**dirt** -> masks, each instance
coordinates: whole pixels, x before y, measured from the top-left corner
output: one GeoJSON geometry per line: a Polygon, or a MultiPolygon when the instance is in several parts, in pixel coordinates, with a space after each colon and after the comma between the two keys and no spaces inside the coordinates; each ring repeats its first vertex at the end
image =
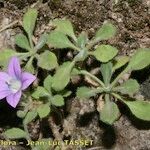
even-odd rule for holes
{"type": "MultiPolygon", "coordinates": [[[[35,7],[39,10],[39,14],[37,24],[37,28],[35,32],[35,36],[38,37],[42,33],[51,29],[48,24],[51,19],[58,18],[66,18],[70,19],[73,23],[77,34],[83,31],[88,31],[90,39],[94,35],[95,31],[102,25],[104,21],[108,20],[112,22],[117,27],[118,31],[116,37],[104,42],[116,46],[120,50],[120,54],[127,55],[132,55],[138,47],[143,48],[150,47],[150,0],[44,0],[42,4],[38,3],[34,0],[26,0],[22,1],[14,0],[10,0],[4,1],[0,0],[0,29],[5,27],[16,20],[21,21],[23,13],[27,10],[28,7],[35,7]]],[[[70,108],[66,116],[63,125],[63,130],[62,134],[67,135],[73,139],[87,137],[94,140],[94,144],[92,147],[97,147],[98,150],[112,149],[113,150],[150,150],[150,122],[142,122],[134,118],[124,106],[122,107],[125,111],[119,120],[112,127],[104,125],[103,123],[98,121],[99,117],[95,110],[92,99],[87,102],[80,102],[75,99],[69,102],[70,108]],[[84,116],[81,110],[86,111],[88,110],[84,116]]],[[[21,31],[20,23],[17,23],[0,33],[0,49],[9,48],[15,49],[14,40],[14,36],[21,31]]],[[[150,99],[149,88],[150,90],[150,80],[149,71],[145,72],[141,71],[140,73],[134,73],[133,76],[138,79],[141,84],[141,92],[145,98],[150,99]]],[[[2,122],[4,118],[0,116],[0,122],[2,122]]],[[[5,110],[1,110],[0,114],[1,116],[5,110]]],[[[2,126],[1,133],[5,128],[5,126],[2,126]]],[[[32,129],[31,129],[31,133],[33,136],[32,129]]],[[[31,125],[34,126],[35,124],[31,125]]]]}

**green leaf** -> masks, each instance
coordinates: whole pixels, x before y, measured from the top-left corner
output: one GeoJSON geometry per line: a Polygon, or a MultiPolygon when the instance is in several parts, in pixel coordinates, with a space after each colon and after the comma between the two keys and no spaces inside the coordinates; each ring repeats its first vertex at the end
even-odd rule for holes
{"type": "Polygon", "coordinates": [[[100,120],[106,123],[107,124],[108,124],[112,125],[118,118],[120,114],[118,107],[114,102],[110,101],[105,103],[103,108],[100,112],[100,120]]]}
{"type": "Polygon", "coordinates": [[[40,49],[46,44],[48,35],[45,33],[40,37],[40,38],[36,46],[35,47],[36,50],[39,50],[40,49]]]}
{"type": "Polygon", "coordinates": [[[67,35],[71,37],[75,40],[76,40],[76,36],[75,36],[72,24],[69,20],[55,19],[52,23],[56,26],[57,26],[56,30],[63,33],[63,34],[67,35]]]}
{"type": "Polygon", "coordinates": [[[26,136],[26,132],[19,128],[12,128],[7,130],[4,132],[4,134],[5,136],[10,139],[15,139],[26,138],[27,134],[26,136]]]}
{"type": "Polygon", "coordinates": [[[101,45],[100,46],[99,45],[93,53],[93,54],[96,58],[96,59],[102,62],[107,62],[111,60],[112,59],[117,55],[118,51],[116,48],[109,45],[101,45]]]}
{"type": "Polygon", "coordinates": [[[127,56],[118,56],[120,57],[116,57],[114,61],[113,70],[114,71],[120,68],[126,64],[128,63],[129,59],[129,57],[127,56]]]}
{"type": "Polygon", "coordinates": [[[6,50],[1,50],[0,53],[0,66],[5,66],[8,62],[10,58],[17,55],[17,52],[13,51],[15,50],[8,49],[4,49],[6,50]]]}
{"type": "Polygon", "coordinates": [[[56,106],[63,106],[64,104],[64,97],[63,99],[62,95],[56,95],[51,99],[51,103],[56,106]]]}
{"type": "Polygon", "coordinates": [[[87,49],[83,49],[75,56],[74,60],[77,62],[78,61],[83,61],[87,58],[88,54],[88,53],[87,49]]]}
{"type": "Polygon", "coordinates": [[[40,57],[38,59],[38,66],[42,68],[47,70],[51,70],[57,67],[58,66],[57,59],[54,53],[53,53],[49,51],[45,51],[44,53],[40,54],[40,57]]]}
{"type": "Polygon", "coordinates": [[[31,35],[32,35],[34,30],[37,17],[38,13],[36,9],[29,9],[25,14],[23,18],[23,27],[27,34],[31,37],[31,35]]]}
{"type": "Polygon", "coordinates": [[[80,87],[78,88],[76,93],[77,97],[82,99],[83,97],[83,99],[86,98],[86,99],[96,95],[96,94],[95,90],[87,87],[82,86],[84,87],[80,87]]]}
{"type": "Polygon", "coordinates": [[[27,112],[19,110],[17,112],[17,116],[20,118],[24,118],[26,116],[27,112]]]}
{"type": "Polygon", "coordinates": [[[55,74],[53,78],[52,88],[57,91],[61,91],[62,90],[66,87],[70,80],[71,72],[74,65],[74,62],[66,62],[62,64],[58,69],[55,74]]]}
{"type": "Polygon", "coordinates": [[[48,115],[50,112],[50,108],[49,104],[44,104],[40,106],[37,108],[38,115],[39,113],[40,118],[45,118],[47,115],[48,117],[48,115]]]}
{"type": "Polygon", "coordinates": [[[137,100],[138,101],[124,101],[126,100],[122,101],[127,105],[133,114],[138,118],[146,121],[150,121],[150,103],[149,102],[137,100]]]}
{"type": "Polygon", "coordinates": [[[72,70],[71,75],[74,76],[79,75],[80,74],[80,70],[79,69],[74,67],[72,70]]]}
{"type": "Polygon", "coordinates": [[[96,39],[101,40],[106,40],[113,37],[114,35],[115,37],[116,31],[116,27],[112,24],[107,22],[105,23],[104,23],[100,29],[96,32],[96,39]]]}
{"type": "Polygon", "coordinates": [[[24,124],[27,124],[34,120],[37,116],[38,115],[36,110],[34,108],[33,110],[28,112],[24,120],[23,121],[24,124]]]}
{"type": "Polygon", "coordinates": [[[78,47],[83,48],[81,49],[85,48],[86,44],[88,41],[87,33],[86,32],[82,32],[79,36],[77,40],[77,43],[78,47]]]}
{"type": "Polygon", "coordinates": [[[15,39],[15,43],[20,47],[26,50],[30,51],[31,50],[29,42],[26,36],[22,34],[17,34],[19,35],[16,35],[15,39]]]}
{"type": "Polygon", "coordinates": [[[150,50],[145,50],[143,49],[142,51],[142,49],[138,51],[134,54],[136,55],[133,55],[130,61],[128,66],[128,70],[140,70],[150,65],[150,50]]]}
{"type": "Polygon", "coordinates": [[[53,77],[50,75],[49,75],[45,78],[44,83],[44,87],[47,91],[51,92],[52,83],[53,77]]]}
{"type": "Polygon", "coordinates": [[[113,63],[110,62],[102,64],[100,68],[103,78],[105,84],[107,87],[110,82],[112,74],[112,64],[113,63]]]}
{"type": "Polygon", "coordinates": [[[121,85],[117,87],[119,92],[124,93],[122,94],[127,94],[132,95],[139,91],[140,86],[137,81],[133,79],[130,79],[128,80],[121,85]]]}
{"type": "Polygon", "coordinates": [[[38,86],[36,90],[33,92],[32,97],[36,99],[39,99],[41,97],[48,97],[50,95],[48,91],[43,87],[42,86],[38,86]]]}
{"type": "Polygon", "coordinates": [[[34,74],[35,72],[33,64],[33,61],[34,57],[31,57],[26,64],[24,68],[26,71],[31,73],[34,74]]]}
{"type": "Polygon", "coordinates": [[[67,97],[71,95],[72,93],[72,92],[65,89],[64,90],[59,92],[59,94],[63,96],[63,97],[67,97]]]}
{"type": "Polygon", "coordinates": [[[73,48],[74,50],[75,47],[70,41],[66,35],[61,32],[56,31],[52,31],[48,36],[48,42],[47,40],[48,44],[49,44],[54,47],[57,48],[73,48]]]}

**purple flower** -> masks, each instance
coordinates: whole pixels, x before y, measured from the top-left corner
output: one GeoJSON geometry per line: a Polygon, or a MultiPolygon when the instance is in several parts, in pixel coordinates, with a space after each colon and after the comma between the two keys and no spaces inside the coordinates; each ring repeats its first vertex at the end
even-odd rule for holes
{"type": "Polygon", "coordinates": [[[22,94],[22,90],[25,90],[36,78],[35,76],[31,74],[26,72],[22,72],[21,69],[19,61],[17,57],[12,57],[9,63],[8,67],[8,71],[6,72],[0,72],[0,99],[2,99],[6,97],[8,104],[15,108],[19,102],[22,94]]]}

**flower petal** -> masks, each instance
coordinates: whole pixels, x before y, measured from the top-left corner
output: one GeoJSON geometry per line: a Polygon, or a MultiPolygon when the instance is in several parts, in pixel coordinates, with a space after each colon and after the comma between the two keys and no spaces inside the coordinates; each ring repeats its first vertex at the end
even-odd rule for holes
{"type": "Polygon", "coordinates": [[[21,69],[19,61],[20,60],[16,57],[12,57],[9,63],[8,68],[8,74],[13,77],[17,79],[20,79],[21,77],[21,69]]]}
{"type": "Polygon", "coordinates": [[[11,94],[11,92],[8,87],[8,86],[5,82],[1,81],[0,82],[0,99],[2,99],[6,97],[11,94]]]}
{"type": "Polygon", "coordinates": [[[33,83],[36,78],[37,77],[29,73],[25,72],[23,73],[22,74],[22,90],[27,89],[25,88],[29,87],[30,84],[32,84],[32,81],[33,83]]]}
{"type": "Polygon", "coordinates": [[[0,81],[2,81],[6,82],[10,80],[11,78],[8,74],[4,72],[0,72],[0,81]]]}
{"type": "Polygon", "coordinates": [[[6,97],[6,99],[9,105],[10,105],[15,108],[19,102],[21,97],[22,92],[20,91],[14,94],[12,94],[6,97]]]}

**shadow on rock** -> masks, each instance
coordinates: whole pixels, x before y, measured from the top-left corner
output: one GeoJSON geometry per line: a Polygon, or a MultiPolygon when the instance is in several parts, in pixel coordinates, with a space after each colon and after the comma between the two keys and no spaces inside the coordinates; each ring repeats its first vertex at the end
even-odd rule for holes
{"type": "Polygon", "coordinates": [[[77,117],[78,122],[77,120],[77,126],[82,127],[84,127],[90,124],[96,113],[94,112],[89,112],[91,113],[86,113],[78,118],[77,117]]]}
{"type": "Polygon", "coordinates": [[[105,148],[112,148],[116,143],[117,136],[116,133],[115,128],[112,126],[107,125],[102,123],[104,125],[102,125],[104,128],[104,132],[102,136],[102,143],[105,148]]]}
{"type": "Polygon", "coordinates": [[[19,119],[16,115],[16,110],[18,109],[15,109],[8,105],[6,101],[5,100],[1,100],[0,105],[0,127],[13,126],[13,127],[18,125],[21,121],[21,119],[19,119]]]}
{"type": "Polygon", "coordinates": [[[131,113],[129,109],[126,110],[126,115],[131,122],[133,126],[135,126],[137,129],[142,130],[149,130],[150,128],[150,121],[145,121],[137,118],[131,113]]]}

